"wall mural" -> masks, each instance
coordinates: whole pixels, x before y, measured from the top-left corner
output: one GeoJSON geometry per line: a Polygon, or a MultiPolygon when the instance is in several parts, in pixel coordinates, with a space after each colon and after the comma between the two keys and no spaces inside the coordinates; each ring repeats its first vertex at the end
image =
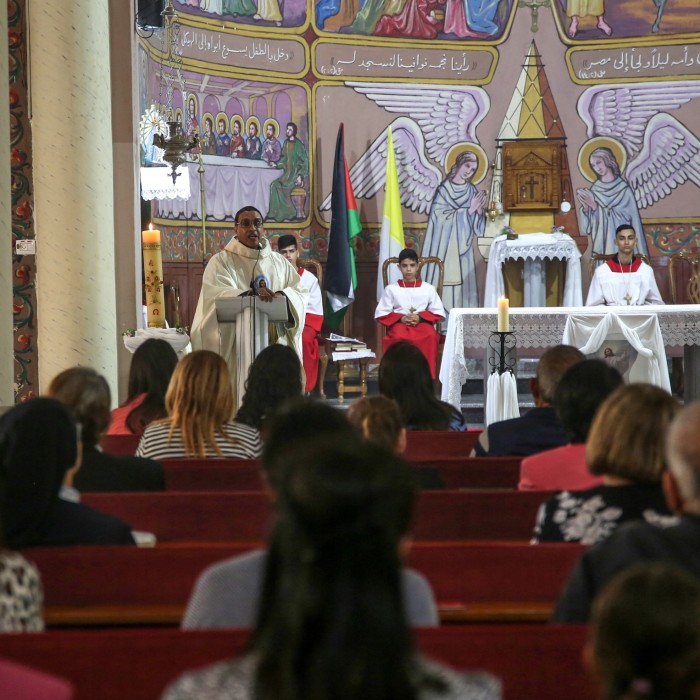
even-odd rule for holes
{"type": "MultiPolygon", "coordinates": [[[[571,233],[585,252],[609,253],[616,225],[630,220],[640,230],[640,251],[653,257],[698,247],[700,168],[700,21],[696,0],[620,0],[554,0],[551,9],[503,0],[318,0],[307,6],[296,0],[175,0],[180,19],[181,86],[171,103],[187,131],[200,134],[207,223],[206,258],[227,241],[234,212],[243,204],[254,203],[266,217],[268,234],[297,231],[305,254],[325,258],[329,221],[333,151],[339,122],[345,123],[345,148],[363,226],[357,249],[359,260],[374,261],[383,200],[387,136],[391,128],[396,152],[407,243],[425,254],[436,254],[452,261],[449,306],[479,306],[490,241],[509,223],[510,213],[498,209],[503,179],[500,148],[505,141],[523,138],[556,138],[563,148],[563,196],[574,208],[554,213],[553,222],[571,233]]],[[[199,153],[188,167],[191,198],[157,201],[152,213],[168,238],[165,249],[170,262],[201,261],[199,153]]],[[[158,40],[141,39],[142,109],[163,102],[158,40]]]]}

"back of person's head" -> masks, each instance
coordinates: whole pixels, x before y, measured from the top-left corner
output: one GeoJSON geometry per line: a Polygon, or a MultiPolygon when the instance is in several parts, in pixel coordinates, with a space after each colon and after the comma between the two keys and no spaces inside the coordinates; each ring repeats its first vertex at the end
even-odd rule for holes
{"type": "Polygon", "coordinates": [[[400,341],[391,345],[384,354],[379,365],[378,378],[379,391],[382,395],[395,400],[400,407],[404,425],[408,428],[422,430],[448,430],[451,411],[435,397],[434,386],[428,363],[425,357],[417,347],[405,341],[400,341]]]}
{"type": "Polygon", "coordinates": [[[301,376],[301,365],[298,355],[291,347],[279,344],[273,344],[261,351],[250,366],[245,386],[245,392],[235,420],[260,430],[265,418],[273,413],[285,402],[302,395],[303,388],[301,376]]]}
{"type": "Polygon", "coordinates": [[[78,434],[75,421],[69,409],[57,400],[43,397],[32,399],[15,407],[0,417],[0,473],[3,483],[0,513],[2,517],[5,539],[8,546],[17,548],[40,544],[45,534],[50,516],[66,474],[78,461],[78,434]]]}
{"type": "Polygon", "coordinates": [[[219,354],[206,350],[199,350],[185,356],[176,366],[166,395],[166,404],[171,434],[176,430],[181,431],[183,446],[188,456],[195,457],[204,457],[208,444],[218,455],[222,454],[215,437],[227,421],[231,420],[234,406],[234,401],[230,375],[225,361],[219,354]]]}
{"type": "Polygon", "coordinates": [[[580,362],[569,368],[562,376],[555,390],[553,405],[568,439],[572,443],[582,443],[586,442],[595,413],[606,398],[623,383],[622,377],[616,369],[608,366],[604,361],[590,359],[580,362]]]}
{"type": "Polygon", "coordinates": [[[111,396],[109,386],[105,378],[93,369],[85,367],[74,367],[57,374],[49,385],[46,395],[59,401],[70,408],[81,427],[81,439],[84,446],[93,448],[99,441],[101,436],[108,428],[111,417],[111,396]]]}
{"type": "Polygon", "coordinates": [[[679,493],[683,500],[683,511],[690,513],[700,514],[700,402],[694,402],[685,406],[674,419],[669,429],[666,446],[666,452],[669,470],[674,477],[679,493]]]}
{"type": "Polygon", "coordinates": [[[359,398],[350,405],[346,414],[349,421],[365,439],[391,451],[402,453],[405,448],[405,429],[398,404],[394,400],[384,396],[379,395],[359,398]]]}
{"type": "Polygon", "coordinates": [[[255,697],[260,700],[310,698],[321,700],[416,698],[410,667],[412,645],[405,617],[401,590],[400,541],[409,524],[415,488],[410,467],[390,452],[361,440],[336,437],[296,446],[285,453],[277,503],[277,516],[271,539],[253,647],[259,659],[255,682],[255,697]]]}
{"type": "Polygon", "coordinates": [[[147,340],[138,347],[132,356],[129,374],[127,403],[132,401],[140,395],[145,394],[145,399],[128,414],[126,421],[127,426],[133,433],[142,433],[147,424],[165,415],[165,396],[174,370],[178,361],[177,354],[169,343],[164,340],[151,338],[147,340]]]}
{"type": "Polygon", "coordinates": [[[658,387],[647,384],[620,385],[601,405],[592,423],[586,446],[586,462],[591,474],[615,476],[638,483],[655,484],[660,482],[665,466],[665,448],[668,428],[681,406],[669,393],[658,387]]]}
{"type": "Polygon", "coordinates": [[[546,350],[540,358],[536,371],[537,389],[542,402],[551,405],[553,400],[557,385],[566,371],[575,364],[584,360],[585,356],[575,347],[567,345],[559,345],[546,350]]]}
{"type": "Polygon", "coordinates": [[[322,402],[309,398],[299,397],[288,402],[272,415],[266,426],[267,434],[263,450],[262,459],[263,470],[273,491],[277,491],[283,463],[286,463],[285,456],[288,451],[296,447],[312,444],[316,441],[332,438],[358,440],[358,433],[348,421],[344,413],[322,402]]]}
{"type": "Polygon", "coordinates": [[[593,606],[591,640],[587,650],[589,658],[601,682],[604,700],[696,700],[700,695],[700,582],[691,574],[668,563],[653,563],[632,567],[614,578],[599,595],[593,606]]]}

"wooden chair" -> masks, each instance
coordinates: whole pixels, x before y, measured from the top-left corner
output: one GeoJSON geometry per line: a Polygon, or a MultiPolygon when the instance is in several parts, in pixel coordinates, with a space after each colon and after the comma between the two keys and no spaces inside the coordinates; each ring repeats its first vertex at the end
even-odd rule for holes
{"type": "MultiPolygon", "coordinates": [[[[427,257],[418,257],[418,276],[420,279],[420,274],[424,265],[432,263],[438,265],[438,282],[436,286],[436,290],[439,296],[442,298],[444,279],[444,263],[440,258],[433,256],[427,257]]],[[[398,264],[399,260],[398,257],[390,257],[385,260],[382,267],[382,275],[383,283],[385,287],[389,284],[388,274],[389,266],[393,264],[398,264]]]]}
{"type": "Polygon", "coordinates": [[[691,252],[681,251],[670,256],[668,266],[670,285],[670,295],[673,304],[684,303],[691,303],[696,304],[700,303],[700,251],[691,252]],[[690,273],[685,290],[686,292],[686,299],[679,294],[677,283],[677,277],[678,271],[675,266],[682,263],[681,268],[690,265],[690,273]]]}
{"type": "MultiPolygon", "coordinates": [[[[329,357],[324,339],[319,333],[317,337],[319,348],[319,360],[320,364],[317,384],[321,398],[326,399],[324,384],[329,357]]],[[[323,290],[323,270],[320,261],[314,258],[310,258],[302,261],[302,265],[309,271],[316,276],[320,289],[323,290]]]]}
{"type": "MultiPolygon", "coordinates": [[[[595,254],[591,256],[589,264],[589,278],[592,278],[594,272],[596,268],[601,262],[606,261],[614,257],[616,254],[595,254]]],[[[641,258],[646,264],[650,264],[650,260],[646,255],[642,254],[636,254],[635,252],[635,257],[641,258]]]]}

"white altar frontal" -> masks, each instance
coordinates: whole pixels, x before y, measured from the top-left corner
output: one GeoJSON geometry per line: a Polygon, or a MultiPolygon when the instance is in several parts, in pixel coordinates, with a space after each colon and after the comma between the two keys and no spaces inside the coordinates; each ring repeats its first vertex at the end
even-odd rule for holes
{"type": "Polygon", "coordinates": [[[545,271],[546,259],[559,259],[567,261],[565,281],[562,302],[564,306],[581,306],[583,302],[582,297],[580,260],[581,254],[574,240],[567,233],[530,233],[521,235],[513,240],[508,240],[505,234],[496,237],[491,244],[486,275],[484,307],[493,307],[497,306],[497,299],[505,294],[505,287],[502,269],[506,260],[524,259],[524,306],[529,307],[544,307],[546,302],[545,297],[545,271]]]}
{"type": "MultiPolygon", "coordinates": [[[[207,219],[219,221],[234,217],[237,211],[248,204],[257,208],[265,218],[269,209],[270,189],[273,182],[285,173],[282,169],[271,167],[264,161],[211,155],[202,156],[204,168],[204,186],[206,194],[207,219]]],[[[158,199],[157,216],[164,218],[186,218],[201,219],[201,198],[198,162],[190,162],[186,164],[187,174],[183,177],[189,177],[189,198],[158,199]]]]}
{"type": "MultiPolygon", "coordinates": [[[[647,369],[650,382],[656,365],[659,372],[658,385],[668,387],[668,377],[665,363],[667,350],[683,350],[685,361],[685,401],[700,397],[700,305],[647,305],[630,307],[621,306],[516,308],[510,310],[510,328],[516,337],[516,350],[518,357],[537,356],[542,349],[568,342],[587,351],[592,351],[608,344],[607,337],[619,337],[635,348],[651,350],[655,359],[647,369]]],[[[456,407],[460,406],[462,387],[466,380],[483,377],[470,375],[468,358],[487,348],[489,336],[497,329],[497,309],[486,308],[482,309],[452,309],[449,314],[446,339],[439,376],[442,384],[442,398],[456,407]]],[[[640,357],[649,357],[647,352],[638,352],[640,357]]]]}

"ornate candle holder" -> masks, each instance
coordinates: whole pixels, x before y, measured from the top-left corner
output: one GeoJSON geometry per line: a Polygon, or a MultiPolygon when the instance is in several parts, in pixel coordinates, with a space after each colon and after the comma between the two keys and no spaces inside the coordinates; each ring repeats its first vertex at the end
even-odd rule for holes
{"type": "Polygon", "coordinates": [[[498,372],[499,375],[505,372],[515,373],[515,366],[517,359],[513,356],[513,360],[507,361],[507,355],[516,348],[516,335],[514,331],[504,332],[496,331],[491,333],[488,340],[489,348],[494,352],[488,356],[488,360],[491,367],[491,374],[498,372]]]}

